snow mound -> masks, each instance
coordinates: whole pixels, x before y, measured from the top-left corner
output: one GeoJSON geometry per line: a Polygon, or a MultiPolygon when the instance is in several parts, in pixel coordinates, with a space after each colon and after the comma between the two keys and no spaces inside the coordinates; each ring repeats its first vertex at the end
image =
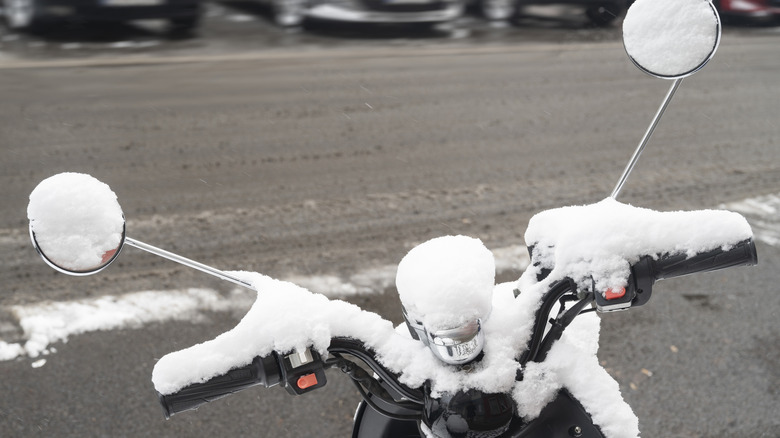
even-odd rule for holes
{"type": "Polygon", "coordinates": [[[745,218],[738,213],[722,210],[712,210],[661,212],[635,207],[621,203],[611,198],[606,198],[599,203],[548,210],[535,215],[530,221],[525,236],[526,243],[533,248],[532,260],[541,268],[552,269],[554,279],[569,277],[581,284],[591,277],[595,280],[597,291],[625,286],[629,273],[629,267],[645,255],[655,256],[663,254],[685,254],[689,256],[719,248],[728,249],[733,245],[752,237],[752,230],[745,218]]]}
{"type": "Polygon", "coordinates": [[[61,173],[43,180],[31,193],[27,211],[31,231],[39,248],[51,262],[62,268],[77,272],[85,272],[98,268],[112,257],[120,245],[124,229],[124,217],[116,196],[109,186],[89,175],[78,173],[61,173]]]}
{"type": "Polygon", "coordinates": [[[625,49],[635,62],[645,70],[655,75],[672,77],[695,71],[707,61],[716,49],[719,41],[719,18],[708,0],[637,0],[627,11],[623,24],[623,38],[625,49]]]}
{"type": "Polygon", "coordinates": [[[409,315],[422,322],[429,331],[454,328],[477,318],[486,319],[491,309],[491,299],[495,281],[496,267],[493,254],[477,239],[465,236],[444,236],[432,239],[413,248],[399,263],[396,278],[396,284],[401,301],[409,315]]]}

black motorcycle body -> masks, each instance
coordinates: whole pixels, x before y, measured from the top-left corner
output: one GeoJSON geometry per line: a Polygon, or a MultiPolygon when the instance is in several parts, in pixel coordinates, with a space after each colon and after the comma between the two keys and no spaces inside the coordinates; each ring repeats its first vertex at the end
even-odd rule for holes
{"type": "MultiPolygon", "coordinates": [[[[510,412],[509,420],[507,424],[506,405],[499,407],[503,403],[507,403],[506,399],[497,401],[493,395],[473,394],[466,405],[454,403],[452,398],[435,401],[436,408],[452,412],[448,415],[460,416],[470,427],[460,431],[450,431],[450,437],[489,438],[498,436],[493,431],[506,425],[505,431],[499,436],[522,438],[605,438],[580,403],[568,391],[562,390],[542,411],[539,417],[527,423],[510,412]],[[486,431],[479,431],[479,425],[486,426],[486,431]]],[[[359,404],[355,417],[352,438],[417,438],[422,437],[418,421],[393,419],[379,413],[364,401],[359,404]]],[[[396,409],[396,413],[403,414],[402,410],[386,404],[385,409],[396,409]]]]}

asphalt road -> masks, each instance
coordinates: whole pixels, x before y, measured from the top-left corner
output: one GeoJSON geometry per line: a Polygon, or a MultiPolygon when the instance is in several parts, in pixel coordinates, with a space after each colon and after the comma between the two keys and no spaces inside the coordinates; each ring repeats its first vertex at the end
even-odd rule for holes
{"type": "MultiPolygon", "coordinates": [[[[315,50],[280,48],[245,51],[149,50],[127,56],[14,56],[0,65],[0,130],[3,201],[0,210],[0,306],[190,286],[231,287],[130,249],[104,275],[72,279],[53,273],[38,259],[28,242],[25,211],[28,194],[41,179],[62,171],[87,172],[110,184],[120,198],[130,236],[225,269],[250,269],[277,276],[331,273],[343,276],[362,268],[395,263],[416,243],[437,235],[461,233],[480,237],[491,248],[521,243],[526,220],[540,209],[601,200],[611,190],[669,84],[640,74],[627,60],[618,41],[560,41],[424,40],[401,44],[340,44],[315,50]]],[[[778,437],[778,340],[777,248],[759,245],[760,266],[660,283],[650,304],[636,311],[603,317],[601,357],[639,417],[644,437],[778,437]]],[[[211,338],[233,326],[241,315],[215,314],[206,322],[164,324],[74,337],[37,369],[27,357],[0,363],[0,436],[347,436],[358,396],[345,379],[332,372],[326,389],[295,399],[281,389],[253,390],[164,422],[149,380],[154,361],[166,353],[211,338]]],[[[780,56],[776,35],[726,32],[718,56],[701,72],[684,82],[620,200],[655,209],[695,209],[778,191],[780,180],[777,74],[780,56]]],[[[354,299],[358,304],[400,322],[397,298],[391,291],[354,299]]],[[[5,340],[21,337],[11,315],[0,309],[5,340]]]]}

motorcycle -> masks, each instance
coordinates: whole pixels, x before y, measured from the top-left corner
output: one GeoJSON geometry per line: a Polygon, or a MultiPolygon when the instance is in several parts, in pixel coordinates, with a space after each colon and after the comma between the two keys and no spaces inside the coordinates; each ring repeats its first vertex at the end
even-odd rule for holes
{"type": "Polygon", "coordinates": [[[128,237],[124,215],[110,187],[86,174],[64,173],[46,179],[33,190],[28,208],[31,241],[45,262],[58,271],[72,275],[92,275],[111,265],[126,244],[256,291],[259,298],[237,326],[214,339],[164,356],[157,363],[151,376],[166,418],[253,386],[281,386],[293,395],[303,395],[327,385],[327,370],[335,368],[348,376],[362,397],[354,418],[353,438],[378,437],[638,437],[638,419],[622,397],[617,384],[597,361],[599,315],[646,305],[658,280],[732,267],[758,264],[750,227],[741,215],[725,211],[659,212],[619,203],[617,198],[682,79],[695,73],[713,57],[720,40],[720,22],[715,8],[706,0],[637,0],[624,19],[624,46],[632,62],[649,75],[674,81],[609,198],[594,204],[559,208],[538,213],[530,220],[525,236],[531,262],[518,281],[495,285],[495,261],[480,240],[464,236],[443,236],[416,246],[400,261],[396,281],[406,322],[397,328],[380,316],[339,300],[330,300],[300,287],[256,273],[220,270],[128,237]]]}

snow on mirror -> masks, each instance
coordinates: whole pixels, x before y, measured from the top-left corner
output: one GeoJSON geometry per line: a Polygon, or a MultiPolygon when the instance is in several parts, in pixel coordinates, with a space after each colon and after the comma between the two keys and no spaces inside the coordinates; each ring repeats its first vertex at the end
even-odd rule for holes
{"type": "Polygon", "coordinates": [[[125,239],[125,220],[116,196],[109,186],[89,175],[77,173],[61,173],[43,180],[31,193],[27,211],[31,238],[34,246],[45,262],[58,271],[72,275],[89,275],[100,271],[106,267],[118,256],[125,239]]]}
{"type": "Polygon", "coordinates": [[[627,11],[623,25],[623,40],[626,51],[634,64],[643,71],[653,76],[666,79],[676,79],[688,76],[699,70],[712,58],[719,44],[721,31],[720,19],[710,0],[637,0],[627,11]]]}

